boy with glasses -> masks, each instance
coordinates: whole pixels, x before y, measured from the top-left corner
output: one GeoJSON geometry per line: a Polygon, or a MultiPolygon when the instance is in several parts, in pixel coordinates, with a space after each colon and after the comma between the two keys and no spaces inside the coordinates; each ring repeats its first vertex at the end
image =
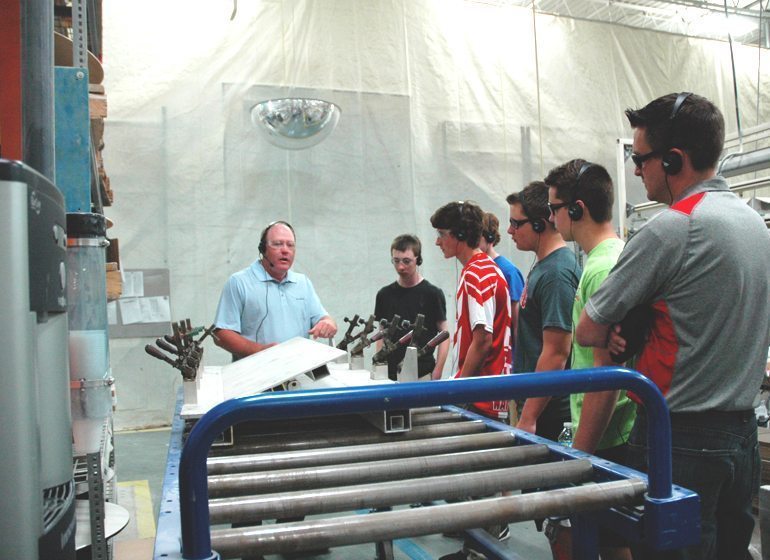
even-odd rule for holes
{"type": "MultiPolygon", "coordinates": [[[[510,206],[510,226],[508,230],[519,250],[534,252],[535,262],[528,275],[521,298],[514,361],[514,373],[520,373],[566,369],[570,353],[572,336],[572,323],[571,312],[579,277],[581,271],[574,254],[566,245],[561,235],[549,221],[548,188],[543,182],[535,181],[526,186],[521,192],[509,195],[506,200],[510,206]]],[[[527,398],[522,408],[517,427],[556,442],[564,423],[570,420],[569,402],[566,394],[550,397],[527,398]]]]}
{"type": "MultiPolygon", "coordinates": [[[[612,210],[614,197],[612,180],[604,167],[578,158],[551,170],[545,179],[548,190],[548,206],[551,214],[549,220],[566,241],[575,241],[585,253],[586,258],[572,309],[573,322],[576,326],[582,310],[590,297],[606,278],[624,247],[612,225],[612,210]]],[[[623,390],[570,394],[571,419],[575,432],[572,447],[620,464],[626,463],[626,445],[636,414],[636,407],[623,390]]],[[[583,347],[572,338],[571,369],[577,369],[615,365],[606,348],[583,347]]],[[[564,560],[571,558],[571,533],[564,521],[549,520],[547,531],[555,559],[564,560]]],[[[599,534],[600,557],[604,560],[631,560],[630,552],[622,539],[609,531],[601,530],[599,534]]]]}
{"type": "MultiPolygon", "coordinates": [[[[396,314],[402,319],[414,323],[418,314],[424,315],[425,332],[415,342],[418,347],[422,347],[439,332],[447,329],[445,296],[442,290],[432,284],[421,275],[419,267],[422,263],[421,242],[415,235],[405,234],[396,237],[390,246],[391,261],[397,274],[396,281],[380,289],[376,295],[375,316],[378,320],[384,319],[390,322],[396,314]]],[[[430,379],[440,379],[442,374],[449,348],[449,341],[447,340],[438,345],[436,356],[432,352],[418,358],[418,377],[430,375],[430,379]]],[[[388,356],[388,374],[390,379],[397,380],[398,366],[405,356],[406,348],[401,346],[388,356]]],[[[383,344],[378,341],[378,348],[383,344]]]]}

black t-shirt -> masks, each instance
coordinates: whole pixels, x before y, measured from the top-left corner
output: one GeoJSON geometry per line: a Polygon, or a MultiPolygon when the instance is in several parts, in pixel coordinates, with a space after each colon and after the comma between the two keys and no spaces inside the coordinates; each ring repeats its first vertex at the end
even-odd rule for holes
{"type": "MultiPolygon", "coordinates": [[[[399,315],[401,319],[414,323],[417,315],[421,313],[424,317],[425,332],[412,344],[421,347],[438,333],[437,324],[446,320],[446,305],[444,293],[440,289],[424,279],[414,287],[406,288],[401,286],[396,282],[386,286],[379,290],[376,297],[375,314],[377,320],[385,319],[391,321],[394,315],[399,315]]],[[[406,348],[402,347],[392,352],[388,357],[389,379],[396,380],[398,366],[405,356],[406,348]]],[[[421,376],[431,372],[435,366],[435,359],[432,353],[418,359],[418,375],[421,376]]],[[[400,331],[399,336],[404,335],[407,331],[400,331]]]]}

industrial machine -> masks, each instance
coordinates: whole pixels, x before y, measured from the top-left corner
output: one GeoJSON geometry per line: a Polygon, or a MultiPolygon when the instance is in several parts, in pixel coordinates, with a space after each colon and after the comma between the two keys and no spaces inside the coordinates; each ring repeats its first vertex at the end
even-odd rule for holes
{"type": "Polygon", "coordinates": [[[0,393],[0,446],[3,450],[0,483],[0,500],[5,509],[0,519],[1,556],[9,558],[69,559],[75,557],[75,507],[72,471],[72,441],[68,365],[68,327],[65,266],[66,238],[65,206],[62,194],[48,179],[21,163],[0,159],[0,314],[6,323],[0,334],[3,358],[0,368],[3,389],[0,393]]]}
{"type": "Polygon", "coordinates": [[[655,385],[639,373],[622,368],[599,368],[569,372],[549,372],[420,383],[388,383],[294,391],[275,391],[221,402],[196,420],[181,418],[181,400],[174,420],[156,540],[155,558],[195,560],[259,556],[372,543],[379,559],[393,558],[392,540],[462,530],[488,558],[515,558],[481,527],[551,516],[571,517],[575,558],[597,558],[597,527],[608,526],[632,541],[641,541],[659,550],[688,546],[699,539],[699,500],[696,494],[671,484],[670,426],[665,401],[655,385]],[[452,405],[459,403],[584,391],[590,386],[592,390],[631,389],[645,402],[649,421],[650,476],[481,417],[452,405]],[[412,410],[412,430],[387,434],[357,420],[361,414],[392,410],[412,410]],[[211,448],[221,433],[235,426],[235,442],[230,446],[211,448]]]}

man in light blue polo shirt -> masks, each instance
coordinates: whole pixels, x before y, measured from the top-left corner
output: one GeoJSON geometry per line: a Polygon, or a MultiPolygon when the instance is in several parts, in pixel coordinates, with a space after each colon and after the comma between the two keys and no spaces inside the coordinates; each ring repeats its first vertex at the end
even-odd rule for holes
{"type": "Polygon", "coordinates": [[[239,359],[295,337],[331,338],[337,333],[337,326],[322,305],[309,279],[304,275],[290,270],[295,256],[295,237],[293,229],[287,222],[277,221],[268,225],[262,233],[259,246],[260,258],[247,268],[231,275],[223,289],[216,314],[215,325],[218,345],[233,354],[234,359],[239,359]]]}

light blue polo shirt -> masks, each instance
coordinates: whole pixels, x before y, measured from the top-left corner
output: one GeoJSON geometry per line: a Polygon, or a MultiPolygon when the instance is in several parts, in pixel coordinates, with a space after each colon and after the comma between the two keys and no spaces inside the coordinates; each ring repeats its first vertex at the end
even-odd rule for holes
{"type": "Polygon", "coordinates": [[[231,275],[224,287],[218,305],[215,322],[216,328],[231,330],[239,333],[247,339],[263,344],[286,341],[295,337],[308,337],[308,331],[324,316],[328,314],[322,305],[310,281],[305,275],[289,270],[285,278],[279,283],[267,273],[258,259],[249,267],[231,275]]]}

